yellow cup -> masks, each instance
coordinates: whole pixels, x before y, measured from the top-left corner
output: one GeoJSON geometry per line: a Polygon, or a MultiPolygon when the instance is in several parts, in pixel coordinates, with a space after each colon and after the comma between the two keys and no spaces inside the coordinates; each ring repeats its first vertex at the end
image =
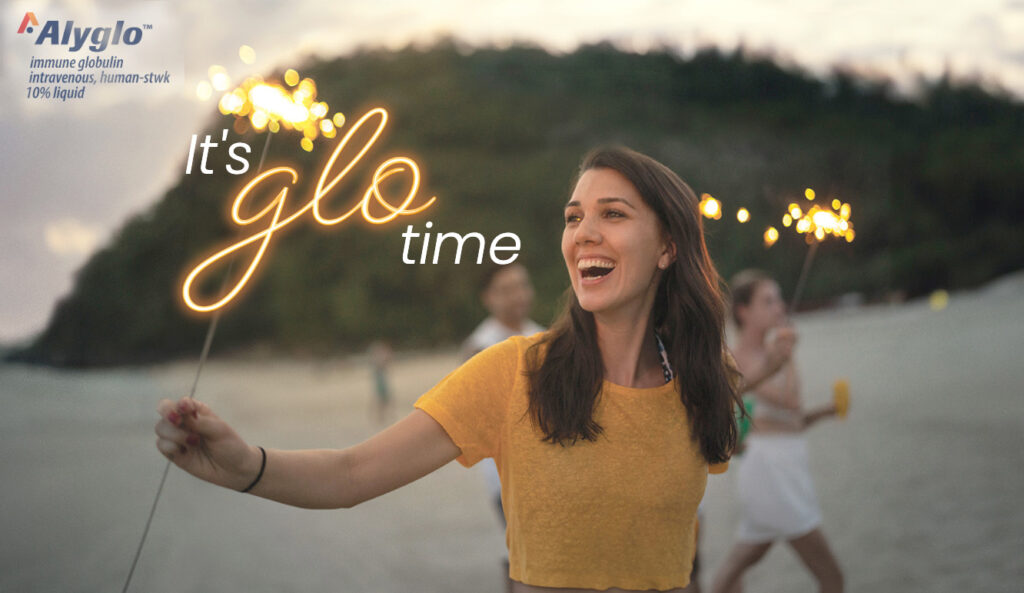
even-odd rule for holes
{"type": "Polygon", "coordinates": [[[848,413],[850,404],[850,399],[849,382],[845,379],[840,379],[835,381],[833,388],[833,401],[839,418],[845,419],[848,413]]]}

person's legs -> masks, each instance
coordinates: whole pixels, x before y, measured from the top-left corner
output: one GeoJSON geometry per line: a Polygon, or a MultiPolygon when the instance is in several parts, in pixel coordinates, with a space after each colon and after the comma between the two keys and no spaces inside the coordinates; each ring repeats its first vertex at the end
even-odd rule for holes
{"type": "MultiPolygon", "coordinates": [[[[505,578],[505,593],[511,593],[513,589],[513,583],[509,576],[510,568],[509,559],[507,555],[502,560],[504,578],[505,578]]],[[[507,529],[507,524],[503,508],[500,491],[494,498],[494,503],[502,525],[503,530],[507,529]]]]}
{"type": "Polygon", "coordinates": [[[711,593],[740,593],[742,589],[741,579],[744,572],[764,557],[773,542],[756,543],[738,542],[734,546],[729,555],[716,572],[712,586],[711,593]]]}
{"type": "Polygon", "coordinates": [[[824,535],[820,529],[815,529],[809,533],[794,539],[788,542],[796,552],[800,558],[814,576],[818,582],[821,593],[842,593],[844,586],[842,572],[832,552],[824,535]]]}

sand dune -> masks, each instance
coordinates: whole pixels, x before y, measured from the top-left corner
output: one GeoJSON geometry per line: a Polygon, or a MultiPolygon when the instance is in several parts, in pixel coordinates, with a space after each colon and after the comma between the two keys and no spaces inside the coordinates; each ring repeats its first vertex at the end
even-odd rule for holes
{"type": "MultiPolygon", "coordinates": [[[[947,308],[935,313],[923,302],[807,314],[796,319],[801,338],[797,354],[808,404],[825,400],[835,377],[849,378],[855,405],[848,421],[823,423],[811,430],[812,468],[825,516],[825,530],[846,573],[849,591],[1018,591],[1024,575],[1024,471],[1024,277],[1019,275],[979,291],[953,295],[947,308]]],[[[403,489],[347,511],[304,511],[213,487],[172,468],[130,590],[143,592],[228,591],[500,592],[504,539],[485,494],[482,477],[454,463],[403,489]]],[[[0,591],[115,591],[122,586],[165,464],[153,445],[156,401],[183,394],[191,384],[194,361],[140,369],[79,372],[0,366],[3,528],[0,591]]],[[[343,447],[360,441],[377,430],[370,418],[370,372],[359,358],[338,361],[218,360],[215,352],[203,375],[197,397],[209,403],[251,442],[277,448],[343,447]]],[[[710,480],[702,550],[704,567],[714,568],[726,553],[736,526],[733,472],[710,480]]],[[[405,414],[414,400],[458,363],[454,352],[400,356],[393,368],[399,410],[405,414]]],[[[747,578],[747,592],[812,591],[814,585],[789,551],[779,546],[747,578]]]]}

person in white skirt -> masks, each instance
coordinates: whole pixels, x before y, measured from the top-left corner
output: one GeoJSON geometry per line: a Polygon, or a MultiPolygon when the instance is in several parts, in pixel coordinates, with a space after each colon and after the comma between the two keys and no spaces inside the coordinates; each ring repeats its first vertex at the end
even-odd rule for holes
{"type": "MultiPolygon", "coordinates": [[[[756,399],[751,430],[745,441],[744,454],[737,473],[737,486],[741,515],[736,544],[716,573],[712,589],[713,593],[738,593],[744,572],[760,560],[775,541],[785,541],[790,545],[818,582],[819,590],[825,593],[841,592],[844,588],[842,572],[821,529],[822,515],[810,474],[807,443],[803,433],[813,422],[836,414],[834,403],[809,411],[803,407],[796,365],[790,360],[773,375],[751,390],[756,399]]],[[[738,329],[738,342],[733,351],[739,370],[745,374],[762,368],[772,340],[796,340],[795,331],[787,325],[785,307],[779,286],[769,274],[755,270],[746,270],[735,276],[731,287],[733,316],[738,329]]]]}

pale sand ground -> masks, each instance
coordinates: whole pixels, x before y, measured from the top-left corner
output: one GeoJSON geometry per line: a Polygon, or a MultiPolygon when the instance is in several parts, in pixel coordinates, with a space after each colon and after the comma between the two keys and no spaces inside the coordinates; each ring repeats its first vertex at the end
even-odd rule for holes
{"type": "MultiPolygon", "coordinates": [[[[808,403],[824,401],[836,376],[849,377],[855,405],[849,421],[824,423],[811,430],[812,468],[825,516],[825,530],[847,575],[848,591],[1019,591],[1024,572],[1024,278],[1020,275],[980,291],[954,295],[947,310],[932,313],[924,302],[805,315],[796,320],[801,337],[798,353],[808,403]]],[[[172,469],[130,590],[141,592],[297,591],[386,592],[500,592],[504,541],[480,475],[454,463],[408,487],[348,511],[305,511],[217,488],[172,469]]],[[[1,508],[0,591],[120,591],[166,462],[154,448],[155,402],[180,395],[191,385],[194,361],[133,370],[66,372],[0,365],[1,508]]],[[[370,375],[360,359],[324,364],[276,360],[220,362],[215,353],[197,392],[251,442],[277,448],[344,447],[372,435],[370,375]]],[[[704,566],[714,569],[726,553],[736,526],[733,471],[710,481],[702,549],[704,566]]],[[[401,412],[458,362],[451,352],[399,359],[392,370],[401,412]]],[[[779,545],[747,578],[747,592],[813,591],[813,584],[789,550],[779,545]]]]}

